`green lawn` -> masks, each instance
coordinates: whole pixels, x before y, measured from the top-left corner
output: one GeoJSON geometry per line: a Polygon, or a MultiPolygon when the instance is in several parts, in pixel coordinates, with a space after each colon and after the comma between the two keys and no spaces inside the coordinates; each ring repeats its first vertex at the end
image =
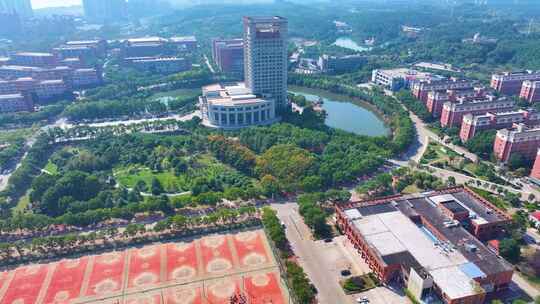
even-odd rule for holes
{"type": "Polygon", "coordinates": [[[485,190],[473,187],[468,187],[476,193],[496,206],[501,209],[506,210],[511,207],[509,203],[499,196],[491,193],[485,190]]]}
{"type": "Polygon", "coordinates": [[[153,177],[157,178],[163,187],[168,192],[181,192],[189,190],[189,182],[186,176],[175,176],[171,171],[155,172],[146,167],[140,166],[131,166],[127,167],[115,168],[114,175],[118,182],[125,187],[132,188],[140,181],[146,182],[147,187],[150,187],[153,177]]]}
{"type": "Polygon", "coordinates": [[[6,131],[0,131],[0,143],[5,142],[11,142],[18,139],[19,138],[27,138],[31,136],[37,130],[34,128],[23,128],[21,129],[12,130],[6,131]]]}
{"type": "Polygon", "coordinates": [[[53,163],[49,160],[49,161],[44,168],[44,170],[48,172],[53,175],[57,175],[58,173],[58,169],[57,165],[53,163]]]}
{"type": "Polygon", "coordinates": [[[20,198],[17,204],[12,210],[14,212],[25,212],[26,207],[27,207],[30,202],[29,195],[29,190],[24,196],[20,198]]]}
{"type": "Polygon", "coordinates": [[[416,186],[416,185],[412,184],[414,185],[410,185],[404,188],[402,192],[404,194],[412,194],[421,192],[424,191],[416,186]]]}
{"type": "Polygon", "coordinates": [[[177,90],[162,92],[157,93],[151,96],[152,99],[155,99],[163,97],[174,97],[172,98],[181,97],[195,97],[200,95],[201,93],[200,89],[179,89],[177,90]]]}

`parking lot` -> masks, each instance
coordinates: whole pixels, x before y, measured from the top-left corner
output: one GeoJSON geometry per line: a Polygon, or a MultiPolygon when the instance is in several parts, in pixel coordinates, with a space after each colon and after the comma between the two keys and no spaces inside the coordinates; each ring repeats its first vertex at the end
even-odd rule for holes
{"type": "MultiPolygon", "coordinates": [[[[325,272],[332,276],[332,278],[338,282],[346,278],[341,275],[341,270],[349,270],[353,276],[365,274],[370,272],[368,265],[363,260],[358,252],[354,248],[349,240],[344,236],[335,237],[332,242],[319,241],[315,242],[316,250],[320,252],[320,256],[324,258],[324,262],[320,265],[324,268],[325,272]]],[[[370,304],[382,304],[393,303],[400,304],[411,303],[407,297],[403,294],[401,290],[392,289],[387,287],[378,287],[365,292],[348,296],[349,303],[356,303],[356,299],[366,297],[370,304]]]]}

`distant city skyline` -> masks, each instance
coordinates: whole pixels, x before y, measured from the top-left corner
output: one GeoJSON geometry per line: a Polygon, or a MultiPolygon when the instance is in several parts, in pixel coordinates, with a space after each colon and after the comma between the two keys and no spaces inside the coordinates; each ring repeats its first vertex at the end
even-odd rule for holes
{"type": "Polygon", "coordinates": [[[81,0],[31,0],[33,9],[37,9],[49,7],[62,7],[76,5],[81,5],[81,0]]]}

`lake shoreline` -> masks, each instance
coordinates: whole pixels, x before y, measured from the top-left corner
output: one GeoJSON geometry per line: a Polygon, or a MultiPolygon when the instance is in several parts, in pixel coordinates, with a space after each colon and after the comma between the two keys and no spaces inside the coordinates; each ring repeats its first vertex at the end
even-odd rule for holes
{"type": "MultiPolygon", "coordinates": [[[[325,99],[329,99],[330,101],[339,103],[350,104],[370,113],[376,117],[382,124],[382,128],[384,128],[383,134],[376,135],[362,134],[348,130],[344,130],[346,131],[358,134],[358,135],[375,136],[392,136],[393,132],[388,120],[382,112],[378,110],[375,106],[363,100],[345,95],[333,93],[325,90],[309,88],[310,87],[294,86],[289,86],[288,91],[294,94],[304,94],[317,96],[325,99]]],[[[343,129],[341,128],[333,127],[339,129],[343,129]]]]}

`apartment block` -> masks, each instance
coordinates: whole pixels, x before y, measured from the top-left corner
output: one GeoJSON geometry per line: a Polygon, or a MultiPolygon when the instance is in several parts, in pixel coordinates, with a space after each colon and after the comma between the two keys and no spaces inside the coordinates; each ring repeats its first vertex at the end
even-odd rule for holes
{"type": "Polygon", "coordinates": [[[106,55],[108,44],[107,40],[101,39],[96,39],[94,40],[87,40],[67,41],[64,45],[64,46],[75,47],[86,47],[95,49],[97,54],[101,57],[105,55],[106,55]]]}
{"type": "Polygon", "coordinates": [[[461,90],[473,89],[475,85],[475,81],[471,80],[464,79],[448,78],[443,79],[427,79],[422,81],[418,81],[413,84],[411,88],[412,94],[418,99],[427,104],[428,96],[429,92],[434,91],[461,90]]]}
{"type": "Polygon", "coordinates": [[[167,46],[168,40],[164,38],[158,37],[147,37],[143,38],[137,38],[127,39],[122,47],[123,58],[136,57],[153,57],[163,55],[168,53],[167,46]]]}
{"type": "Polygon", "coordinates": [[[538,150],[540,147],[540,126],[527,126],[526,124],[520,123],[521,124],[516,124],[511,128],[498,130],[494,144],[494,154],[498,160],[504,163],[508,162],[512,155],[519,154],[528,160],[535,160],[538,150]]]}
{"type": "Polygon", "coordinates": [[[531,103],[539,102],[540,100],[540,81],[525,81],[522,86],[520,94],[520,98],[525,100],[531,103]]]}
{"type": "Polygon", "coordinates": [[[522,72],[507,72],[495,74],[492,75],[491,83],[491,87],[501,93],[507,95],[514,95],[516,96],[520,94],[522,86],[525,81],[540,81],[540,72],[524,71],[522,72]]]}
{"type": "Polygon", "coordinates": [[[320,70],[326,73],[338,73],[343,72],[354,71],[360,68],[367,63],[367,57],[362,55],[357,55],[339,56],[341,57],[335,56],[323,55],[319,57],[317,64],[320,70]]]}
{"type": "Polygon", "coordinates": [[[244,69],[244,46],[243,39],[214,39],[212,43],[212,52],[214,61],[221,71],[225,73],[231,73],[236,74],[243,75],[244,69]]]}
{"type": "Polygon", "coordinates": [[[93,87],[101,84],[102,80],[101,73],[97,69],[91,68],[84,69],[74,69],[72,77],[72,84],[74,88],[82,88],[93,87]]]}
{"type": "Polygon", "coordinates": [[[52,98],[59,97],[68,93],[68,85],[62,80],[45,80],[38,82],[35,86],[34,91],[37,97],[41,100],[47,100],[52,98]]]}
{"type": "Polygon", "coordinates": [[[439,77],[430,73],[423,72],[412,69],[406,68],[397,68],[395,69],[377,69],[372,71],[372,82],[376,84],[384,87],[392,91],[398,91],[401,89],[405,89],[410,88],[416,82],[422,82],[432,78],[437,78],[439,77]]]}
{"type": "Polygon", "coordinates": [[[476,87],[473,89],[467,89],[461,90],[455,89],[443,91],[432,91],[428,92],[428,98],[427,96],[426,106],[429,112],[435,117],[440,117],[443,109],[443,105],[447,102],[456,102],[459,100],[470,100],[479,99],[487,97],[485,90],[481,87],[476,87]]]}
{"type": "Polygon", "coordinates": [[[461,127],[460,136],[462,142],[466,142],[475,136],[479,131],[496,130],[512,127],[515,123],[523,123],[527,125],[540,124],[540,113],[534,110],[516,110],[518,111],[502,112],[491,112],[481,115],[476,115],[468,114],[464,116],[461,127]]]}
{"type": "Polygon", "coordinates": [[[448,102],[443,105],[443,109],[440,120],[441,126],[449,128],[456,127],[460,127],[464,116],[468,114],[479,115],[494,111],[507,111],[512,110],[515,105],[514,101],[507,99],[497,99],[493,97],[488,97],[488,98],[480,100],[452,102],[448,102]]]}
{"type": "Polygon", "coordinates": [[[172,57],[133,57],[129,58],[125,58],[124,63],[138,70],[148,72],[152,72],[165,74],[170,73],[176,73],[191,70],[192,66],[190,61],[184,58],[172,57]]]}
{"type": "Polygon", "coordinates": [[[39,67],[52,67],[57,65],[58,61],[55,55],[48,53],[26,52],[21,52],[13,54],[10,58],[10,64],[20,66],[39,67]]]}
{"type": "Polygon", "coordinates": [[[25,66],[3,65],[5,66],[0,66],[0,78],[7,79],[11,79],[29,77],[33,78],[37,80],[46,80],[61,79],[70,78],[72,73],[72,69],[66,66],[57,66],[53,68],[45,68],[25,66]]]}
{"type": "Polygon", "coordinates": [[[508,289],[512,278],[513,267],[484,245],[482,241],[491,239],[505,233],[506,226],[511,223],[511,218],[492,204],[467,188],[458,187],[438,191],[406,195],[400,195],[342,205],[336,205],[337,224],[359,252],[370,268],[382,282],[387,283],[396,280],[404,282],[408,290],[418,299],[435,298],[444,303],[455,304],[461,303],[482,304],[489,295],[508,289]]]}
{"type": "MultiPolygon", "coordinates": [[[[539,149],[536,156],[535,160],[530,176],[532,178],[540,181],[540,149],[539,149]]],[[[539,222],[537,223],[540,223],[540,216],[538,219],[539,222]]]]}
{"type": "Polygon", "coordinates": [[[20,78],[9,80],[4,80],[0,79],[0,95],[12,94],[23,93],[31,93],[35,86],[36,81],[29,77],[24,78],[20,78]]]}
{"type": "Polygon", "coordinates": [[[184,51],[192,52],[196,50],[198,47],[198,42],[195,36],[175,36],[177,37],[173,37],[169,38],[169,43],[177,48],[177,50],[184,51]]]}
{"type": "Polygon", "coordinates": [[[16,94],[10,94],[0,95],[0,113],[8,113],[26,111],[33,111],[33,104],[30,96],[21,94],[20,92],[16,94]]]}

